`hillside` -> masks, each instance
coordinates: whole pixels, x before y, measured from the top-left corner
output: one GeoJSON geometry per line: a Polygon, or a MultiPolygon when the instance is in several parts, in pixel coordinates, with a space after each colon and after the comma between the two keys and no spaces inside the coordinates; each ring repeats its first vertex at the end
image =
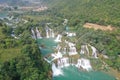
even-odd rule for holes
{"type": "Polygon", "coordinates": [[[72,22],[74,23],[77,20],[83,20],[87,22],[97,23],[100,24],[109,25],[120,26],[120,17],[119,13],[120,15],[120,9],[119,11],[120,7],[120,0],[73,0],[75,1],[71,0],[43,0],[48,3],[46,4],[49,6],[50,10],[51,8],[54,9],[54,13],[57,13],[55,12],[59,13],[59,15],[57,14],[55,15],[60,16],[67,18],[72,22]]]}

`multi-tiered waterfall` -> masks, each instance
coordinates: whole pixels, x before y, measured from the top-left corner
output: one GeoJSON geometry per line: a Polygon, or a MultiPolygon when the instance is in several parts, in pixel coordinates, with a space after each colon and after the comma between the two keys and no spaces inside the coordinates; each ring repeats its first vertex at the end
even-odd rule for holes
{"type": "Polygon", "coordinates": [[[43,38],[41,37],[41,33],[39,31],[37,27],[36,28],[36,35],[38,39],[39,39],[43,38]]]}
{"type": "Polygon", "coordinates": [[[97,57],[98,53],[97,55],[97,50],[93,45],[92,47],[89,43],[88,45],[82,45],[81,48],[80,54],[85,54],[89,55],[90,51],[89,53],[89,49],[88,47],[89,45],[92,50],[92,56],[95,58],[99,58],[97,57]]]}
{"type": "Polygon", "coordinates": [[[32,34],[32,38],[35,39],[36,39],[35,31],[32,29],[31,30],[32,34]]]}
{"type": "Polygon", "coordinates": [[[82,59],[78,59],[78,63],[77,63],[76,67],[81,68],[87,70],[87,71],[92,70],[92,67],[89,60],[88,59],[80,58],[82,59]]]}
{"type": "MultiPolygon", "coordinates": [[[[91,54],[91,49],[92,51],[92,56],[95,58],[97,58],[97,49],[94,47],[90,45],[82,45],[81,48],[80,54],[78,54],[75,46],[77,45],[73,43],[65,40],[65,42],[63,43],[61,42],[64,40],[62,40],[62,36],[63,35],[59,34],[58,35],[53,42],[57,42],[58,46],[56,47],[57,46],[53,46],[57,48],[56,49],[54,48],[55,49],[51,48],[55,51],[53,52],[48,53],[50,54],[46,54],[44,52],[41,54],[45,54],[44,60],[45,60],[49,63],[52,64],[53,80],[94,80],[99,77],[97,73],[97,77],[95,74],[96,74],[96,71],[94,75],[93,73],[94,71],[91,72],[90,70],[92,70],[92,67],[90,63],[90,60],[86,58],[82,58],[81,54],[86,54],[90,56],[91,54]],[[80,71],[79,73],[79,69],[85,70],[90,72],[86,72],[80,71]],[[61,46],[60,45],[62,44],[60,43],[65,44],[61,46]]],[[[54,37],[54,33],[53,30],[48,27],[46,27],[46,37],[49,38],[54,37]]],[[[77,35],[73,33],[68,33],[67,35],[70,39],[73,36],[77,35]]],[[[33,37],[36,37],[35,34],[34,30],[31,30],[33,35],[35,36],[33,37]]],[[[98,79],[101,80],[110,80],[110,79],[102,78],[103,79],[98,79]]],[[[36,33],[38,33],[38,29],[36,27],[36,33]]],[[[51,39],[46,39],[45,37],[45,40],[49,40],[51,39]]],[[[105,77],[106,75],[103,74],[102,77],[103,75],[105,77]]],[[[40,34],[37,35],[37,36],[38,37],[40,34]]],[[[115,80],[113,79],[111,79],[111,80],[115,80]]],[[[45,42],[44,40],[43,43],[45,42]]],[[[52,45],[50,46],[53,47],[52,45]]],[[[51,44],[53,43],[49,43],[51,44]]],[[[45,45],[47,45],[46,43],[45,45]]],[[[41,47],[40,49],[42,49],[41,47]]]]}
{"type": "Polygon", "coordinates": [[[54,31],[47,26],[46,27],[45,31],[46,29],[46,38],[54,38],[55,36],[54,31]]]}
{"type": "Polygon", "coordinates": [[[69,62],[69,58],[68,57],[64,57],[62,58],[57,60],[58,69],[59,68],[61,68],[66,67],[70,65],[69,62]]]}
{"type": "Polygon", "coordinates": [[[38,29],[37,26],[34,32],[33,27],[31,30],[33,39],[41,39],[42,38],[41,34],[38,29]]]}
{"type": "Polygon", "coordinates": [[[76,49],[75,44],[67,41],[65,41],[66,45],[67,43],[69,47],[69,55],[76,55],[77,54],[77,50],[76,49]]]}

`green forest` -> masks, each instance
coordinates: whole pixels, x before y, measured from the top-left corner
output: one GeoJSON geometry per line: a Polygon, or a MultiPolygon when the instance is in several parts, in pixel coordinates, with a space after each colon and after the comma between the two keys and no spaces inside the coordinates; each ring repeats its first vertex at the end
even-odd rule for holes
{"type": "MultiPolygon", "coordinates": [[[[8,26],[2,21],[0,21],[0,80],[52,80],[52,76],[51,65],[44,61],[41,55],[40,49],[38,47],[37,43],[33,38],[32,40],[30,31],[33,26],[37,26],[41,30],[45,27],[45,23],[53,23],[50,26],[52,29],[58,31],[58,33],[60,33],[68,27],[70,29],[74,29],[77,35],[75,39],[68,39],[72,42],[76,43],[77,50],[80,51],[81,44],[88,44],[88,43],[96,47],[100,54],[104,54],[108,56],[110,58],[108,59],[100,58],[103,60],[111,67],[120,72],[120,44],[120,0],[41,0],[43,4],[47,6],[48,8],[47,10],[40,12],[35,12],[31,11],[21,14],[17,14],[21,17],[28,20],[29,21],[28,23],[23,25],[22,23],[18,24],[18,26],[15,30],[15,34],[17,35],[21,34],[21,35],[20,39],[15,39],[10,35],[12,31],[12,28],[8,26]],[[87,22],[106,26],[110,25],[115,28],[117,29],[113,31],[106,31],[90,29],[84,28],[83,25],[87,22]],[[64,19],[68,19],[68,24],[64,27],[62,23],[63,23],[64,19]]],[[[45,33],[43,30],[43,37],[45,33]]]]}
{"type": "Polygon", "coordinates": [[[0,55],[0,80],[51,80],[51,72],[50,65],[48,63],[44,61],[42,57],[39,49],[37,43],[36,45],[36,41],[32,39],[30,33],[29,28],[30,30],[30,24],[26,24],[23,28],[19,27],[15,30],[16,35],[17,33],[22,35],[20,39],[17,39],[17,40],[10,36],[12,28],[11,28],[7,26],[2,22],[2,23],[0,23],[0,55]]]}

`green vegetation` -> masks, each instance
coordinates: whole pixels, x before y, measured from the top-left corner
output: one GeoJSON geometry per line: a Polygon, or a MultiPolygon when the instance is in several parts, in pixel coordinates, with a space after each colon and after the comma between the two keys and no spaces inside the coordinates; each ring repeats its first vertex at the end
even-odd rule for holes
{"type": "MultiPolygon", "coordinates": [[[[88,43],[96,47],[101,56],[101,54],[106,54],[109,58],[108,59],[100,58],[104,61],[111,67],[120,71],[120,56],[119,58],[120,52],[120,14],[120,4],[120,0],[73,0],[75,1],[69,0],[41,0],[44,4],[48,6],[49,9],[41,12],[36,12],[30,11],[22,14],[19,16],[25,19],[29,22],[26,24],[21,23],[15,25],[19,26],[13,30],[16,36],[19,36],[19,39],[15,39],[12,37],[10,35],[13,29],[12,28],[5,25],[4,22],[0,22],[0,80],[51,80],[51,74],[50,65],[49,65],[42,59],[41,54],[36,43],[36,41],[31,38],[31,36],[30,29],[35,26],[39,27],[39,29],[43,32],[42,35],[43,36],[45,35],[45,31],[42,29],[45,27],[46,23],[52,23],[52,24],[48,26],[53,29],[55,30],[53,31],[59,31],[56,33],[62,33],[66,28],[66,26],[72,31],[73,29],[76,33],[77,35],[78,36],[72,39],[70,38],[66,38],[68,39],[71,41],[76,43],[77,50],[80,51],[81,47],[81,44],[88,44],[88,43]],[[105,31],[89,29],[83,27],[83,25],[87,22],[103,25],[110,25],[115,27],[117,29],[114,31],[105,31]],[[64,19],[68,19],[68,24],[64,27],[63,24],[64,19]]],[[[102,63],[102,62],[98,60],[98,61],[91,60],[93,65],[100,62],[101,63],[93,68],[100,68],[102,63]]],[[[21,2],[17,2],[18,5],[21,2]]],[[[16,1],[13,3],[12,4],[16,3],[16,1]]],[[[65,34],[64,37],[66,39],[65,34]]]]}
{"type": "Polygon", "coordinates": [[[57,30],[62,31],[65,27],[63,26],[62,28],[62,24],[61,24],[65,18],[68,19],[69,23],[68,22],[67,26],[68,24],[70,29],[72,27],[76,29],[77,37],[76,41],[75,41],[77,45],[77,49],[80,50],[80,44],[84,44],[88,43],[96,47],[98,50],[100,54],[105,54],[110,58],[106,60],[105,60],[109,66],[114,68],[120,71],[120,67],[119,69],[120,63],[120,59],[118,55],[120,54],[120,18],[119,19],[120,15],[119,16],[120,12],[119,10],[120,6],[120,0],[73,0],[75,1],[69,0],[44,0],[44,2],[48,2],[45,4],[47,4],[49,8],[48,10],[44,12],[44,15],[49,17],[53,19],[51,20],[47,20],[52,22],[54,27],[58,27],[57,30]],[[111,25],[115,27],[116,27],[117,30],[115,31],[105,31],[89,29],[83,28],[83,25],[87,22],[103,25],[111,25]]]}
{"type": "Polygon", "coordinates": [[[15,28],[15,35],[19,37],[19,39],[15,39],[14,37],[11,37],[12,28],[9,26],[7,26],[2,23],[0,23],[1,24],[0,27],[0,59],[0,80],[51,80],[51,74],[52,74],[50,65],[46,62],[45,62],[41,56],[41,54],[37,44],[36,43],[31,37],[30,28],[32,27],[30,27],[32,23],[31,24],[29,23],[25,25],[22,24],[15,28]]]}

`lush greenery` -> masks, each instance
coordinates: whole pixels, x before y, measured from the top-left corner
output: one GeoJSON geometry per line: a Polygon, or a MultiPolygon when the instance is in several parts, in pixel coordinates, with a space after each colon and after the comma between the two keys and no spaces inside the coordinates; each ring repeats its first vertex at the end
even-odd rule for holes
{"type": "Polygon", "coordinates": [[[45,62],[41,56],[41,54],[37,44],[36,43],[31,37],[30,28],[28,27],[32,24],[29,24],[29,23],[21,27],[21,25],[16,28],[15,31],[16,36],[21,35],[19,39],[15,39],[14,37],[11,37],[12,28],[2,23],[0,23],[0,55],[0,80],[51,80],[51,69],[50,65],[46,62],[45,62]]]}
{"type": "Polygon", "coordinates": [[[120,5],[120,0],[73,0],[75,1],[69,0],[45,0],[43,1],[48,2],[48,6],[52,11],[55,17],[56,16],[61,17],[69,19],[71,25],[72,24],[77,24],[75,23],[79,24],[80,21],[90,22],[95,23],[107,25],[111,25],[118,26],[119,28],[120,24],[119,22],[120,20],[119,16],[120,17],[119,13],[120,15],[120,9],[119,11],[120,5]]]}
{"type": "Polygon", "coordinates": [[[44,28],[46,23],[52,23],[52,24],[48,26],[52,28],[59,33],[63,32],[66,28],[67,27],[70,29],[74,29],[78,36],[73,39],[71,39],[67,38],[78,45],[76,45],[78,51],[80,51],[81,45],[82,44],[90,44],[96,47],[101,56],[102,53],[106,55],[110,58],[106,59],[102,58],[109,66],[114,68],[120,71],[120,56],[119,58],[120,52],[120,14],[120,9],[119,11],[120,5],[120,0],[69,0],[40,0],[45,4],[47,5],[49,9],[45,11],[40,12],[36,12],[30,11],[22,14],[19,16],[29,21],[27,22],[29,23],[25,24],[21,23],[17,24],[18,27],[14,29],[14,31],[15,35],[19,37],[19,39],[15,39],[12,37],[10,35],[13,29],[13,28],[6,26],[2,21],[0,24],[0,76],[0,80],[50,80],[51,78],[50,65],[47,64],[42,58],[40,54],[40,52],[37,45],[36,46],[36,41],[31,38],[31,32],[30,34],[31,27],[39,27],[41,31],[42,30],[42,36],[46,35],[45,34],[45,31],[43,29],[44,28]],[[115,27],[117,29],[114,31],[105,31],[89,29],[84,28],[83,26],[86,22],[97,23],[95,24],[106,25],[111,25],[115,27]],[[63,24],[64,19],[68,19],[68,23],[65,27],[63,24]]]}

